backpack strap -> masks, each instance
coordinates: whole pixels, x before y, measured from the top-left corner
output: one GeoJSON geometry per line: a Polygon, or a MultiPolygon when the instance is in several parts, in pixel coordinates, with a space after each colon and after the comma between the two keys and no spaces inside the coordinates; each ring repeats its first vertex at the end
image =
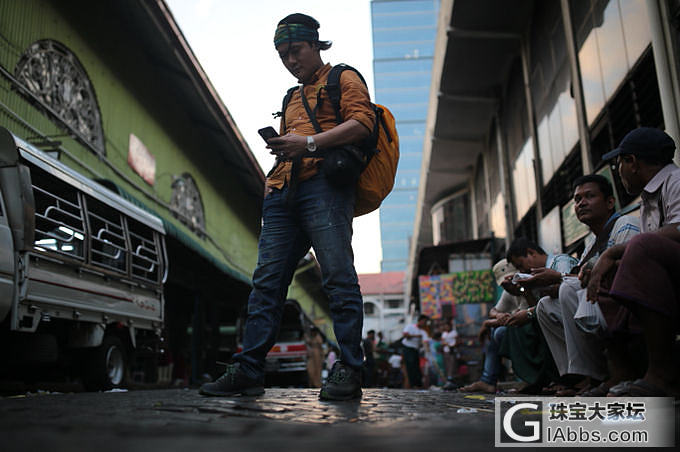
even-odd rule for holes
{"type": "MultiPolygon", "coordinates": [[[[367,87],[367,83],[361,73],[353,67],[343,63],[340,63],[332,68],[328,77],[325,88],[336,116],[336,121],[339,125],[343,121],[340,109],[341,90],[340,87],[340,75],[346,70],[350,70],[356,73],[359,77],[363,84],[367,87]]],[[[376,145],[378,134],[378,129],[381,125],[385,131],[389,142],[393,141],[385,122],[382,109],[371,104],[376,115],[376,120],[374,125],[374,129],[362,148],[369,148],[372,152],[376,145]]],[[[369,162],[372,157],[374,152],[365,153],[369,162]]]]}
{"type": "Polygon", "coordinates": [[[281,111],[273,113],[272,114],[274,118],[280,117],[282,122],[283,129],[284,131],[286,127],[285,116],[285,112],[295,90],[299,88],[297,85],[288,89],[283,99],[281,111]]]}
{"type": "Polygon", "coordinates": [[[357,74],[364,85],[367,86],[364,78],[358,70],[344,63],[341,63],[332,67],[326,83],[326,89],[327,93],[335,112],[336,117],[336,121],[339,125],[342,121],[342,117],[340,111],[340,101],[341,97],[340,80],[341,73],[347,70],[352,70],[357,74]]]}
{"type": "MultiPolygon", "coordinates": [[[[295,90],[298,89],[298,86],[294,86],[289,89],[283,99],[282,103],[282,107],[281,111],[273,113],[272,114],[274,118],[281,117],[282,126],[282,130],[286,131],[285,130],[286,126],[285,121],[285,112],[295,90]]],[[[278,158],[275,161],[274,165],[267,174],[267,178],[273,174],[277,167],[280,162],[278,158]]]]}

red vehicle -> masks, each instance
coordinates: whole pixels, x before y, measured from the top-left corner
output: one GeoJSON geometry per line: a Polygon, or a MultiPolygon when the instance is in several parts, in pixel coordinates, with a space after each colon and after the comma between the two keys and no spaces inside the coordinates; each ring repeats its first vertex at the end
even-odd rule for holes
{"type": "MultiPolygon", "coordinates": [[[[290,299],[285,302],[283,315],[277,341],[267,355],[265,365],[266,379],[268,384],[284,384],[300,386],[307,386],[308,382],[307,365],[307,346],[305,340],[305,334],[313,324],[305,315],[297,301],[290,299]]],[[[240,318],[239,338],[242,339],[245,315],[240,318]]],[[[242,341],[239,339],[238,353],[242,350],[242,341]]]]}

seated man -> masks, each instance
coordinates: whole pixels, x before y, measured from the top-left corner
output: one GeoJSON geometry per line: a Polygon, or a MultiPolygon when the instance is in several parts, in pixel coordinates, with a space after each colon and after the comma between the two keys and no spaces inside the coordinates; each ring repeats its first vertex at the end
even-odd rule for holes
{"type": "Polygon", "coordinates": [[[676,335],[680,332],[680,266],[680,227],[667,226],[654,233],[641,234],[630,241],[624,254],[609,294],[617,301],[629,307],[639,319],[642,325],[647,349],[648,367],[644,377],[629,384],[625,390],[626,394],[635,397],[659,397],[680,395],[680,373],[677,360],[677,351],[673,347],[676,335]]]}
{"type": "MultiPolygon", "coordinates": [[[[498,351],[506,331],[506,323],[513,313],[521,309],[526,309],[528,306],[526,298],[503,291],[499,300],[489,314],[489,319],[485,320],[479,333],[480,343],[487,334],[490,338],[485,350],[483,370],[480,380],[458,389],[463,392],[474,392],[495,393],[497,381],[502,365],[498,351]]],[[[506,276],[515,274],[516,270],[505,258],[493,266],[494,275],[499,286],[503,284],[506,276]]]]}
{"type": "MultiPolygon", "coordinates": [[[[562,282],[559,291],[559,298],[543,297],[536,307],[537,318],[561,377],[566,375],[581,376],[582,384],[576,388],[565,388],[557,392],[557,396],[566,396],[589,390],[607,377],[607,361],[604,355],[604,340],[596,325],[589,332],[579,326],[574,318],[579,304],[578,291],[582,290],[580,281],[575,277],[563,277],[559,272],[547,270],[543,271],[544,280],[556,283],[562,282]]],[[[608,180],[600,175],[587,175],[578,178],[573,184],[574,190],[573,196],[575,213],[578,219],[589,227],[591,233],[586,239],[585,249],[579,262],[580,267],[595,260],[603,251],[611,246],[626,242],[640,231],[639,219],[631,216],[621,216],[615,212],[615,200],[612,187],[608,180]]]]}
{"type": "Polygon", "coordinates": [[[529,307],[513,314],[506,322],[508,328],[499,352],[501,356],[507,357],[511,360],[515,374],[529,385],[523,391],[529,393],[538,393],[545,384],[557,380],[557,371],[552,357],[535,317],[536,300],[542,297],[557,298],[559,286],[554,278],[555,274],[562,276],[568,274],[577,263],[576,259],[566,254],[546,254],[540,246],[525,238],[518,238],[511,245],[506,254],[507,259],[521,272],[532,276],[513,283],[511,277],[506,277],[503,287],[510,293],[526,296],[529,307]]]}
{"type": "MultiPolygon", "coordinates": [[[[610,393],[614,395],[644,395],[670,393],[677,388],[678,370],[668,351],[674,341],[673,332],[677,324],[677,292],[671,288],[677,287],[678,277],[673,273],[677,267],[678,250],[670,239],[677,237],[675,229],[680,225],[680,169],[673,162],[675,144],[671,138],[661,130],[650,128],[638,128],[627,134],[616,149],[604,155],[603,160],[616,159],[617,169],[625,189],[630,195],[641,195],[641,229],[643,233],[626,244],[613,246],[605,251],[598,260],[591,273],[584,278],[588,291],[588,300],[599,302],[611,296],[618,302],[630,307],[641,323],[645,338],[649,361],[648,368],[644,378],[631,382],[626,382],[611,388],[610,393]],[[604,282],[607,276],[616,273],[610,288],[604,282]],[[616,267],[620,260],[620,266],[618,272],[616,267]],[[673,318],[662,314],[670,313],[673,318]]],[[[609,332],[613,334],[622,326],[618,319],[609,319],[605,313],[609,332]]]]}

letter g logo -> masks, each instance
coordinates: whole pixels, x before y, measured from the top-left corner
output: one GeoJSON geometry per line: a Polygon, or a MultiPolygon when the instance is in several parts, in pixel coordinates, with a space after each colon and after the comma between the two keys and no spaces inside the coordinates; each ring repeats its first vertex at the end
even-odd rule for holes
{"type": "Polygon", "coordinates": [[[503,428],[507,435],[512,439],[519,442],[530,442],[539,440],[540,436],[540,421],[524,421],[524,426],[532,428],[532,435],[526,436],[517,434],[513,429],[511,424],[512,418],[517,411],[525,408],[535,410],[539,408],[539,405],[532,403],[521,403],[514,406],[507,410],[503,418],[503,428]]]}

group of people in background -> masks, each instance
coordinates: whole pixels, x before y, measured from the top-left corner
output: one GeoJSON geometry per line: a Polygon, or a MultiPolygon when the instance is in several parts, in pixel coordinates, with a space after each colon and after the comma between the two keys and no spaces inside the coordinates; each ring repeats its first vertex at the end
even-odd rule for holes
{"type": "Polygon", "coordinates": [[[456,353],[458,342],[458,335],[452,319],[435,323],[424,315],[420,315],[415,323],[409,324],[404,328],[401,338],[392,344],[384,343],[382,331],[376,334],[374,330],[369,330],[362,343],[365,358],[362,373],[363,387],[377,387],[410,388],[416,389],[432,387],[441,387],[445,389],[455,389],[453,381],[456,368],[456,353]]]}
{"type": "Polygon", "coordinates": [[[616,211],[616,202],[610,181],[599,175],[586,175],[574,180],[572,192],[576,217],[590,230],[584,249],[578,260],[566,254],[549,254],[535,243],[525,238],[517,238],[507,250],[506,258],[494,265],[494,273],[504,292],[481,328],[480,337],[488,337],[484,359],[484,368],[480,380],[463,387],[460,391],[496,393],[502,357],[509,359],[514,374],[527,384],[520,392],[535,394],[598,396],[678,396],[680,392],[680,372],[677,365],[677,340],[680,291],[680,169],[673,162],[675,147],[673,140],[660,129],[638,128],[625,136],[618,148],[604,155],[603,160],[616,159],[615,165],[625,189],[630,195],[640,196],[639,216],[622,214],[616,211]]]}

